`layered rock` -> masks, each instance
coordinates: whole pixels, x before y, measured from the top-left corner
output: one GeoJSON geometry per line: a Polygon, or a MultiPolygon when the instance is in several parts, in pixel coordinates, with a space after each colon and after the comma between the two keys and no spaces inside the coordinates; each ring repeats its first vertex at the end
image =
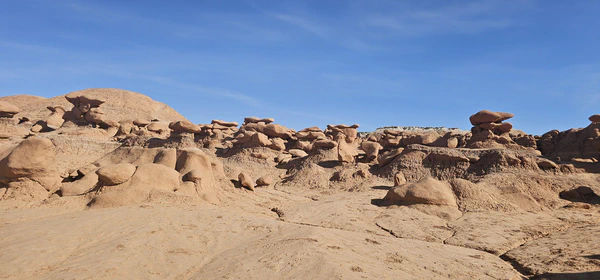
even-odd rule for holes
{"type": "Polygon", "coordinates": [[[467,148],[491,148],[517,146],[511,138],[510,133],[513,127],[511,123],[503,121],[513,118],[514,114],[503,112],[494,112],[487,110],[482,110],[472,115],[469,119],[473,127],[471,130],[472,135],[467,144],[467,148]]]}

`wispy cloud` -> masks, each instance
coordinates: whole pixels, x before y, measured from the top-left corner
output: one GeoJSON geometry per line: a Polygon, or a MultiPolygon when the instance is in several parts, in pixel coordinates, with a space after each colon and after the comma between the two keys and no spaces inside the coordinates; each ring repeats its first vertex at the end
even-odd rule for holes
{"type": "Polygon", "coordinates": [[[46,46],[34,44],[3,40],[4,41],[0,41],[0,48],[8,48],[18,50],[20,51],[33,52],[49,54],[56,54],[61,52],[61,50],[57,48],[46,46]]]}
{"type": "Polygon", "coordinates": [[[364,40],[359,32],[347,32],[345,24],[339,22],[329,23],[324,23],[318,20],[291,14],[276,13],[270,15],[275,19],[298,28],[303,31],[311,34],[327,42],[343,47],[343,48],[358,51],[364,51],[380,49],[368,43],[364,40]]]}
{"type": "Polygon", "coordinates": [[[274,14],[273,17],[277,19],[300,28],[304,30],[314,34],[324,39],[329,39],[328,32],[325,27],[320,25],[301,17],[288,14],[274,14]]]}
{"type": "Polygon", "coordinates": [[[395,32],[400,35],[407,35],[412,36],[419,35],[424,36],[432,34],[447,33],[476,33],[494,29],[500,29],[523,24],[524,22],[513,15],[517,12],[531,7],[530,1],[516,1],[509,9],[504,1],[492,0],[481,1],[459,2],[459,4],[445,6],[426,9],[422,8],[412,8],[397,10],[380,11],[365,15],[362,21],[362,25],[368,28],[379,28],[388,29],[395,32]]]}

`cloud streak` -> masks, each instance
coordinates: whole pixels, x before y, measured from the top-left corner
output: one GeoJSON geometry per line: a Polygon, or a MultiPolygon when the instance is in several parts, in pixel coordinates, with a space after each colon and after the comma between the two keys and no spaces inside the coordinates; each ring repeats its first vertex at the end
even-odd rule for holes
{"type": "Polygon", "coordinates": [[[425,9],[421,8],[395,9],[377,12],[365,15],[362,21],[362,25],[369,28],[381,29],[387,29],[392,31],[399,35],[410,36],[424,36],[433,34],[448,33],[476,33],[496,29],[501,29],[525,23],[515,17],[515,13],[521,10],[529,8],[532,5],[527,1],[518,1],[514,8],[508,10],[504,2],[493,0],[483,1],[459,2],[461,4],[425,9]]]}

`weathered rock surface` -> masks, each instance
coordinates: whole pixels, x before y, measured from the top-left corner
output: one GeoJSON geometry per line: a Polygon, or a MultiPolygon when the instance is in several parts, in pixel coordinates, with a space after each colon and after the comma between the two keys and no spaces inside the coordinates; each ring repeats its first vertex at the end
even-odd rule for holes
{"type": "Polygon", "coordinates": [[[111,186],[120,184],[124,183],[132,177],[136,170],[136,166],[126,163],[119,163],[121,164],[108,165],[100,168],[95,172],[98,176],[98,180],[105,186],[111,186]]]}
{"type": "Polygon", "coordinates": [[[438,181],[430,177],[428,177],[417,182],[401,185],[390,190],[383,199],[383,205],[401,205],[426,204],[452,206],[457,206],[456,199],[449,184],[445,182],[438,181]]]}
{"type": "Polygon", "coordinates": [[[53,191],[57,189],[61,181],[60,174],[57,167],[55,146],[49,139],[43,138],[29,138],[24,140],[15,148],[5,158],[0,161],[0,178],[6,178],[7,181],[15,181],[24,178],[37,182],[48,191],[53,191]]]}

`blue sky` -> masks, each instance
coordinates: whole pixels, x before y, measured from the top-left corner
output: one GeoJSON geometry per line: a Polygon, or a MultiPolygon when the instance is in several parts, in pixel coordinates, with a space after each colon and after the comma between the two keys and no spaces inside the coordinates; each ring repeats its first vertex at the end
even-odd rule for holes
{"type": "Polygon", "coordinates": [[[0,95],[27,94],[50,97],[90,87],[112,87],[140,92],[169,105],[197,124],[215,119],[241,121],[244,116],[274,117],[278,123],[297,129],[315,125],[322,127],[331,123],[359,123],[363,132],[389,125],[443,126],[470,129],[468,117],[480,109],[512,112],[514,128],[539,135],[549,130],[588,126],[588,116],[600,112],[600,1],[502,0],[466,1],[389,1],[385,0],[313,1],[173,1],[0,0],[0,95]]]}

